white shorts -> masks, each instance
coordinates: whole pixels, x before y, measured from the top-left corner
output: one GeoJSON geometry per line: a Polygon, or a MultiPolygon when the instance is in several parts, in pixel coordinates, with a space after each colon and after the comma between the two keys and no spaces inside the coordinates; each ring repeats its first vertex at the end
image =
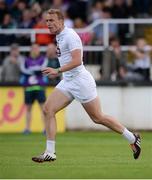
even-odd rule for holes
{"type": "Polygon", "coordinates": [[[77,75],[77,76],[72,79],[68,81],[63,79],[63,80],[59,81],[61,82],[55,87],[61,91],[68,97],[72,100],[75,99],[79,101],[81,103],[86,103],[96,98],[97,96],[96,84],[95,81],[90,73],[91,72],[89,72],[85,70],[77,75]]]}

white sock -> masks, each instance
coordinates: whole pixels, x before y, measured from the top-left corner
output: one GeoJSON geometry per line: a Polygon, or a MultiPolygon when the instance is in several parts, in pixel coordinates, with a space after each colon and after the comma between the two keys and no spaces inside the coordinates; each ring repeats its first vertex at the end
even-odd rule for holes
{"type": "Polygon", "coordinates": [[[135,141],[135,137],[132,132],[131,132],[127,129],[125,128],[122,135],[125,137],[123,138],[125,138],[130,142],[128,143],[133,144],[135,141]]]}
{"type": "Polygon", "coordinates": [[[47,140],[46,143],[46,151],[50,152],[51,153],[55,153],[55,141],[51,140],[47,140]]]}

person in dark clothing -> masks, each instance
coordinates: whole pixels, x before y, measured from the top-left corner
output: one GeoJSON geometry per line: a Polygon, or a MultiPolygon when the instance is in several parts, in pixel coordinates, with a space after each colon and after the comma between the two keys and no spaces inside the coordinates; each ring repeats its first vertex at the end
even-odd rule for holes
{"type": "MultiPolygon", "coordinates": [[[[55,44],[52,43],[48,45],[47,50],[47,55],[48,65],[46,66],[57,69],[58,68],[60,67],[59,61],[57,57],[56,51],[56,47],[55,44]]],[[[56,75],[58,76],[52,78],[51,76],[49,80],[51,84],[55,84],[60,81],[61,78],[60,75],[56,75]]]]}
{"type": "Polygon", "coordinates": [[[106,49],[103,54],[103,60],[102,67],[100,71],[101,75],[102,78],[106,80],[111,80],[113,81],[118,80],[122,80],[124,78],[126,71],[126,54],[121,51],[120,42],[118,38],[112,38],[110,43],[111,47],[110,49],[106,49]]]}

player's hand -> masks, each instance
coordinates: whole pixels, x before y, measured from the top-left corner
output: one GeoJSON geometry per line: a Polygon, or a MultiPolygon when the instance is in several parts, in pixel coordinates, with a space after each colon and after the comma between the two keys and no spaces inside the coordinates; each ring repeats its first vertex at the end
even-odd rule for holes
{"type": "Polygon", "coordinates": [[[42,73],[45,75],[50,76],[54,76],[58,75],[58,69],[50,68],[51,67],[47,67],[43,69],[42,68],[42,73]]]}

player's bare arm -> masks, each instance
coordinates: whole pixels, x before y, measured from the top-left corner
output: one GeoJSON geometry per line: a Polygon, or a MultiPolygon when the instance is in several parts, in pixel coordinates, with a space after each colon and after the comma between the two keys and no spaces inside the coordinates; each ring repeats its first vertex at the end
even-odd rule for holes
{"type": "Polygon", "coordinates": [[[82,61],[81,60],[81,51],[80,49],[76,49],[72,51],[71,52],[71,57],[72,57],[71,61],[67,64],[63,66],[58,69],[56,69],[48,67],[44,68],[42,71],[43,74],[48,76],[50,75],[54,75],[52,76],[59,74],[57,73],[68,71],[80,65],[81,65],[82,61]]]}
{"type": "Polygon", "coordinates": [[[61,72],[65,72],[70,70],[82,64],[81,57],[81,50],[80,49],[76,49],[72,51],[71,52],[71,57],[72,57],[71,61],[67,64],[61,67],[60,70],[61,72]]]}

